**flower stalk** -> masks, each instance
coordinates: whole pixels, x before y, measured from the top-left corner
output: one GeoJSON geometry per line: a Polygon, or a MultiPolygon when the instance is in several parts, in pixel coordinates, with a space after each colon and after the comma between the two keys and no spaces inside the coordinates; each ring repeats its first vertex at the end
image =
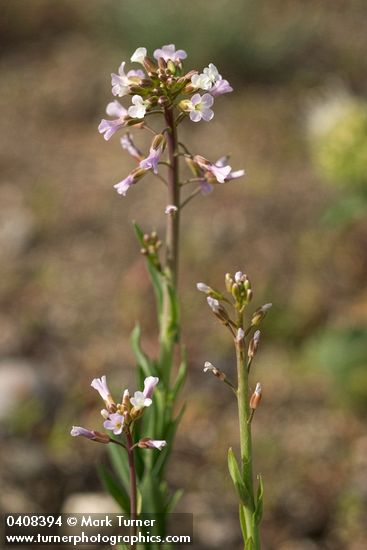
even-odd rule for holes
{"type": "MultiPolygon", "coordinates": [[[[230,331],[235,346],[237,375],[237,388],[230,383],[237,400],[239,424],[240,454],[240,465],[238,463],[231,447],[228,452],[228,468],[239,499],[239,516],[244,542],[244,550],[260,550],[261,546],[260,540],[259,527],[262,515],[263,497],[263,486],[261,476],[258,476],[259,482],[256,497],[254,487],[252,449],[252,435],[251,431],[253,416],[261,400],[261,386],[258,382],[254,392],[250,398],[250,366],[258,350],[260,337],[260,331],[256,330],[247,347],[246,337],[264,318],[272,304],[267,304],[256,310],[250,319],[249,327],[245,328],[245,311],[252,299],[252,293],[251,284],[247,276],[241,272],[237,272],[233,278],[229,273],[225,277],[225,287],[230,296],[229,299],[220,292],[204,283],[197,283],[198,291],[206,293],[208,304],[212,312],[225,327],[230,331]],[[224,308],[223,303],[232,305],[235,320],[231,319],[231,314],[224,308]]],[[[226,374],[206,361],[204,371],[210,370],[219,380],[228,383],[226,374]]]]}

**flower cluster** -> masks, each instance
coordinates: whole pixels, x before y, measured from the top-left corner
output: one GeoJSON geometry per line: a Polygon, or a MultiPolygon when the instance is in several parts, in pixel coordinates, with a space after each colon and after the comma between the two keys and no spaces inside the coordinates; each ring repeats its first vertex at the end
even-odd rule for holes
{"type": "MultiPolygon", "coordinates": [[[[255,329],[262,321],[272,306],[270,303],[264,305],[254,311],[246,328],[243,324],[243,314],[245,309],[251,301],[253,294],[250,281],[247,275],[241,271],[237,271],[233,277],[229,272],[225,276],[225,285],[227,291],[230,295],[231,300],[219,291],[202,282],[197,283],[197,289],[206,295],[207,302],[212,312],[230,331],[233,337],[235,347],[240,351],[239,356],[245,358],[245,340],[253,330],[253,333],[249,340],[247,352],[247,371],[250,372],[252,362],[258,350],[260,341],[260,331],[255,329]],[[225,306],[228,304],[232,305],[236,313],[233,319],[225,306]]],[[[262,392],[261,384],[257,382],[254,392],[249,401],[249,406],[251,413],[249,417],[249,422],[251,422],[255,411],[261,400],[262,392]]],[[[224,373],[209,362],[205,362],[203,372],[210,372],[219,379],[227,384],[237,391],[234,385],[229,381],[224,373]]]]}
{"type": "MultiPolygon", "coordinates": [[[[101,410],[101,414],[104,420],[103,427],[107,430],[111,431],[115,436],[128,433],[133,422],[142,416],[145,408],[149,407],[152,403],[152,398],[155,387],[160,380],[156,377],[150,376],[145,379],[143,391],[136,391],[131,398],[128,389],[124,391],[121,403],[116,403],[112,396],[107,384],[106,375],[92,380],[91,386],[98,392],[105,403],[106,408],[101,410]]],[[[90,430],[80,427],[73,426],[71,432],[71,436],[81,436],[97,442],[106,443],[117,442],[106,433],[90,430]]],[[[144,448],[156,448],[160,450],[166,445],[166,441],[145,438],[136,443],[136,446],[144,448]]]]}
{"type": "MultiPolygon", "coordinates": [[[[125,195],[131,186],[136,183],[149,172],[158,175],[158,166],[166,145],[166,132],[172,132],[172,127],[166,126],[162,132],[157,134],[147,123],[147,117],[158,113],[171,120],[171,126],[176,127],[187,117],[193,122],[210,121],[214,116],[214,98],[233,91],[228,81],[222,78],[215,65],[211,63],[200,74],[196,69],[185,73],[182,62],[188,57],[184,50],[176,50],[175,45],[171,44],[155,50],[152,58],[148,57],[146,48],[140,46],[130,58],[131,62],[140,64],[143,69],[133,69],[126,72],[126,61],[122,62],[117,73],[111,74],[112,95],[119,98],[130,96],[131,104],[125,107],[116,99],[107,105],[106,112],[111,119],[101,119],[98,129],[107,141],[118,131],[125,128],[147,129],[156,134],[152,141],[148,155],[144,156],[136,147],[129,133],[121,139],[121,145],[137,162],[136,168],[126,177],[114,186],[119,194],[125,195]]],[[[198,155],[192,155],[185,150],[186,162],[193,172],[203,194],[210,192],[214,183],[222,183],[244,176],[244,170],[233,171],[227,163],[228,158],[224,157],[213,163],[198,155]]]]}

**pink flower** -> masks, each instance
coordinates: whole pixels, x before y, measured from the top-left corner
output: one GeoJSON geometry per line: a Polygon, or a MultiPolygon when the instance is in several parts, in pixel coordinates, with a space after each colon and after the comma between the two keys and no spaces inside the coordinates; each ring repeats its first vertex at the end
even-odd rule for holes
{"type": "Polygon", "coordinates": [[[128,117],[127,110],[116,100],[107,105],[106,109],[106,113],[110,116],[115,116],[116,118],[112,120],[102,119],[98,127],[99,133],[104,134],[104,139],[108,141],[114,134],[117,131],[121,129],[125,126],[128,117]]]}
{"type": "Polygon", "coordinates": [[[117,190],[118,194],[125,196],[130,187],[138,181],[146,174],[147,170],[146,170],[139,167],[135,169],[128,175],[128,176],[121,181],[114,185],[113,187],[117,190]]]}
{"type": "Polygon", "coordinates": [[[199,93],[192,95],[191,101],[188,102],[187,109],[189,112],[190,119],[195,122],[199,122],[201,120],[210,121],[214,116],[214,111],[209,107],[212,107],[214,100],[212,96],[208,93],[205,93],[202,97],[199,93]]]}
{"type": "Polygon", "coordinates": [[[132,137],[130,133],[126,133],[123,137],[120,138],[120,142],[123,149],[127,151],[132,157],[139,161],[142,159],[142,155],[140,151],[138,150],[133,141],[132,137]]]}
{"type": "Polygon", "coordinates": [[[100,395],[104,401],[109,401],[110,397],[111,399],[111,394],[109,389],[107,385],[106,377],[104,374],[101,378],[97,378],[92,380],[91,385],[95,390],[97,390],[100,395]]]}
{"type": "Polygon", "coordinates": [[[151,398],[152,395],[155,387],[158,383],[160,378],[156,377],[150,376],[146,378],[145,379],[144,384],[144,388],[143,393],[146,398],[151,398]]]}
{"type": "Polygon", "coordinates": [[[233,91],[233,89],[227,80],[222,79],[217,81],[216,81],[212,87],[209,91],[210,94],[214,97],[216,97],[233,91]]]}
{"type": "Polygon", "coordinates": [[[105,420],[104,424],[103,425],[105,429],[112,430],[115,435],[117,435],[121,434],[123,429],[124,423],[124,418],[121,414],[117,413],[112,413],[114,414],[110,414],[109,419],[105,420]]]}
{"type": "Polygon", "coordinates": [[[143,77],[144,79],[144,73],[140,70],[132,70],[125,74],[124,68],[126,63],[122,62],[118,70],[118,74],[113,73],[111,74],[112,94],[115,96],[123,97],[129,93],[131,84],[138,84],[143,77]]]}
{"type": "Polygon", "coordinates": [[[174,62],[174,63],[179,62],[187,57],[187,53],[183,50],[175,50],[175,45],[173,44],[162,46],[162,49],[156,49],[153,54],[154,58],[159,61],[159,58],[163,58],[166,62],[170,60],[174,62]]]}

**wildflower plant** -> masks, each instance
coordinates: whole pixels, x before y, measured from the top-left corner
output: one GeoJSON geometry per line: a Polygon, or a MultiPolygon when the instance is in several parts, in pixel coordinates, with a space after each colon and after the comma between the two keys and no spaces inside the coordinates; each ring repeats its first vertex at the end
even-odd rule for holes
{"type": "Polygon", "coordinates": [[[228,452],[228,467],[239,501],[239,515],[245,550],[260,550],[259,526],[262,517],[263,503],[263,484],[261,475],[258,475],[258,484],[256,497],[253,479],[252,450],[252,441],[251,426],[255,412],[260,404],[262,396],[262,387],[260,383],[256,383],[255,387],[251,392],[250,376],[252,364],[259,347],[260,337],[260,332],[258,328],[272,305],[267,303],[254,311],[246,322],[245,315],[246,310],[252,299],[253,293],[250,281],[246,274],[239,271],[233,276],[227,272],[225,277],[226,295],[202,282],[197,284],[197,289],[206,295],[208,305],[212,312],[229,331],[232,337],[236,353],[237,377],[237,384],[232,383],[224,372],[220,370],[207,361],[204,365],[204,372],[209,372],[232,389],[237,399],[238,409],[240,440],[240,465],[231,447],[228,452]]]}
{"type": "MultiPolygon", "coordinates": [[[[138,455],[136,473],[140,497],[139,511],[166,514],[173,509],[181,492],[171,495],[165,480],[166,468],[178,424],[183,413],[183,407],[177,412],[177,400],[186,377],[187,363],[185,350],[179,343],[180,327],[179,304],[177,291],[180,221],[182,210],[195,196],[209,194],[216,185],[225,184],[244,175],[244,170],[233,171],[226,155],[214,162],[195,152],[179,140],[179,131],[182,123],[206,123],[213,119],[215,111],[214,104],[218,96],[232,92],[232,88],[212,62],[202,71],[183,69],[187,54],[171,44],[155,50],[152,57],[148,57],[146,48],[138,47],[129,60],[136,66],[127,71],[126,62],[122,62],[117,72],[112,74],[112,95],[116,98],[106,106],[107,117],[100,122],[98,129],[106,141],[122,131],[126,131],[120,138],[121,148],[131,156],[135,164],[131,172],[114,185],[118,194],[124,196],[137,184],[142,185],[150,176],[155,178],[166,194],[166,206],[163,214],[166,218],[166,234],[162,240],[156,232],[146,233],[135,223],[135,230],[151,279],[156,297],[159,332],[159,349],[156,357],[151,358],[142,350],[140,326],[136,326],[132,334],[132,345],[138,365],[137,374],[139,386],[144,379],[160,380],[154,395],[155,404],[134,428],[137,443],[133,444],[132,450],[161,447],[159,442],[168,442],[162,453],[143,453],[138,455]],[[142,152],[135,142],[132,130],[148,132],[152,137],[149,152],[142,152]]],[[[128,501],[129,479],[127,462],[117,445],[110,445],[113,466],[119,479],[118,485],[104,474],[105,484],[120,503],[128,501]]],[[[120,419],[115,414],[124,416],[126,410],[121,408],[115,411],[107,409],[109,415],[104,428],[119,430],[120,419]]],[[[134,411],[149,398],[143,392],[128,400],[134,411]]],[[[126,435],[124,422],[121,433],[126,435]]],[[[161,520],[162,532],[166,528],[161,520]]]]}

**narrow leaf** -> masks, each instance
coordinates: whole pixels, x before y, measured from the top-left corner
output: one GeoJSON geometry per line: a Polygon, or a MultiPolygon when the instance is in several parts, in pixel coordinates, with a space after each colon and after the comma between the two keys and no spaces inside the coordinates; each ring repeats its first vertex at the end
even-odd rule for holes
{"type": "Polygon", "coordinates": [[[141,332],[140,325],[137,323],[132,332],[131,337],[131,345],[138,364],[144,373],[146,377],[156,374],[154,372],[154,364],[144,352],[141,347],[141,332]]]}
{"type": "Polygon", "coordinates": [[[244,483],[234,454],[232,448],[229,448],[228,453],[228,468],[237,493],[242,503],[246,506],[248,506],[250,502],[250,496],[244,483]]]}
{"type": "Polygon", "coordinates": [[[262,518],[263,512],[263,501],[264,491],[262,479],[261,475],[260,474],[256,477],[258,477],[259,483],[257,491],[257,497],[256,502],[255,511],[253,515],[254,519],[254,521],[258,526],[260,523],[262,518]]]}
{"type": "Polygon", "coordinates": [[[126,490],[129,486],[129,471],[128,460],[126,451],[120,447],[113,444],[108,444],[108,450],[109,454],[113,468],[121,483],[126,490]]]}
{"type": "Polygon", "coordinates": [[[113,477],[109,471],[105,466],[101,465],[99,468],[99,473],[105,488],[116,501],[125,513],[130,513],[130,504],[129,497],[123,486],[116,481],[113,477]]]}
{"type": "Polygon", "coordinates": [[[246,523],[244,509],[244,507],[240,502],[239,507],[239,513],[240,523],[243,539],[245,542],[247,539],[247,528],[246,523]]]}
{"type": "MultiPolygon", "coordinates": [[[[164,278],[162,274],[157,268],[152,260],[146,255],[148,271],[152,282],[157,302],[157,306],[159,317],[162,311],[163,297],[163,280],[164,278]]],[[[144,248],[144,234],[142,230],[138,224],[134,222],[134,230],[140,245],[144,248]]]]}
{"type": "Polygon", "coordinates": [[[181,363],[179,367],[176,379],[174,385],[172,389],[172,395],[174,401],[177,397],[185,381],[188,365],[187,357],[187,353],[186,349],[183,348],[182,353],[182,358],[181,363]]]}

